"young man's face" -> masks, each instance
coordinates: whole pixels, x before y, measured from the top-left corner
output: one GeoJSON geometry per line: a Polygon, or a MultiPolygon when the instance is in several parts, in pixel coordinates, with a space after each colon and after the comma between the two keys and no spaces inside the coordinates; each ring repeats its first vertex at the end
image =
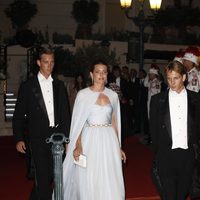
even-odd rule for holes
{"type": "Polygon", "coordinates": [[[40,68],[40,71],[42,75],[46,78],[48,78],[51,74],[53,70],[54,64],[54,55],[52,54],[44,54],[42,55],[40,60],[37,60],[37,63],[40,68]]]}
{"type": "Polygon", "coordinates": [[[174,91],[178,93],[180,93],[184,87],[184,82],[186,78],[186,77],[185,73],[184,75],[182,75],[175,71],[167,71],[167,74],[166,74],[169,87],[174,91]]]}

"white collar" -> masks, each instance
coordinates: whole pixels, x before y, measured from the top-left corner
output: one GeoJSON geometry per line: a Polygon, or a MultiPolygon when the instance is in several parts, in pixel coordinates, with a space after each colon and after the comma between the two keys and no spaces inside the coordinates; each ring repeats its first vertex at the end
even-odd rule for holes
{"type": "Polygon", "coordinates": [[[45,76],[40,73],[42,72],[38,72],[38,78],[39,82],[45,82],[43,81],[48,82],[52,82],[53,80],[52,76],[50,75],[48,78],[44,77],[45,76]]]}
{"type": "Polygon", "coordinates": [[[187,73],[190,74],[193,72],[197,72],[197,71],[196,67],[194,67],[187,73]]]}
{"type": "Polygon", "coordinates": [[[178,92],[171,90],[173,89],[169,89],[169,92],[170,96],[175,97],[181,97],[186,95],[187,93],[186,88],[185,90],[185,86],[180,93],[176,93],[178,92]]]}

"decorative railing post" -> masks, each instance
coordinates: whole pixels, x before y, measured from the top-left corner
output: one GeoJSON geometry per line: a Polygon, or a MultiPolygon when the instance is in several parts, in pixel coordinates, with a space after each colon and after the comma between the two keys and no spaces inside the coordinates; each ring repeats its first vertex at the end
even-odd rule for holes
{"type": "Polygon", "coordinates": [[[54,200],[63,200],[63,176],[62,161],[64,149],[63,143],[69,143],[69,138],[66,138],[64,134],[60,133],[53,133],[51,137],[46,139],[46,143],[53,143],[52,146],[53,161],[54,167],[54,200]]]}

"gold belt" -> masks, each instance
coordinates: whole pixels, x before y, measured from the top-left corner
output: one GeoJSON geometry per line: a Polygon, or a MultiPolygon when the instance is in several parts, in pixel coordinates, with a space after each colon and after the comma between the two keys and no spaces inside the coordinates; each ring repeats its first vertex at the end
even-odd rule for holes
{"type": "Polygon", "coordinates": [[[85,126],[90,127],[109,127],[113,125],[111,124],[88,124],[85,126]]]}

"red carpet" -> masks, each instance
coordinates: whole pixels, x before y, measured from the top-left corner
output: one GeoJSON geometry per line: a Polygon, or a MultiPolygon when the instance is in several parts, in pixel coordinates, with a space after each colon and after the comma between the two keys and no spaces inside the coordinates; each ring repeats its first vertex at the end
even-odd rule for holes
{"type": "MultiPolygon", "coordinates": [[[[152,154],[150,148],[143,145],[138,142],[138,138],[136,137],[130,137],[126,139],[124,147],[128,159],[126,165],[124,165],[124,172],[126,191],[126,196],[127,200],[155,200],[159,199],[156,191],[152,183],[150,176],[150,167],[152,158],[152,154]]],[[[14,142],[12,137],[0,137],[0,157],[1,161],[0,168],[0,200],[27,200],[32,187],[32,181],[27,180],[26,175],[26,166],[24,157],[16,152],[14,142]]]]}
{"type": "Polygon", "coordinates": [[[0,166],[0,199],[3,200],[28,200],[28,197],[31,190],[32,184],[32,182],[27,180],[26,175],[26,168],[25,161],[24,157],[16,152],[15,148],[15,144],[13,140],[13,137],[0,137],[0,157],[1,161],[0,166]]]}
{"type": "Polygon", "coordinates": [[[127,156],[127,163],[125,167],[124,165],[124,172],[126,191],[126,198],[129,200],[143,200],[150,199],[154,200],[159,199],[158,195],[155,189],[150,176],[150,171],[152,159],[152,153],[150,147],[141,144],[136,136],[134,137],[130,137],[125,140],[125,142],[124,146],[127,156]]]}

